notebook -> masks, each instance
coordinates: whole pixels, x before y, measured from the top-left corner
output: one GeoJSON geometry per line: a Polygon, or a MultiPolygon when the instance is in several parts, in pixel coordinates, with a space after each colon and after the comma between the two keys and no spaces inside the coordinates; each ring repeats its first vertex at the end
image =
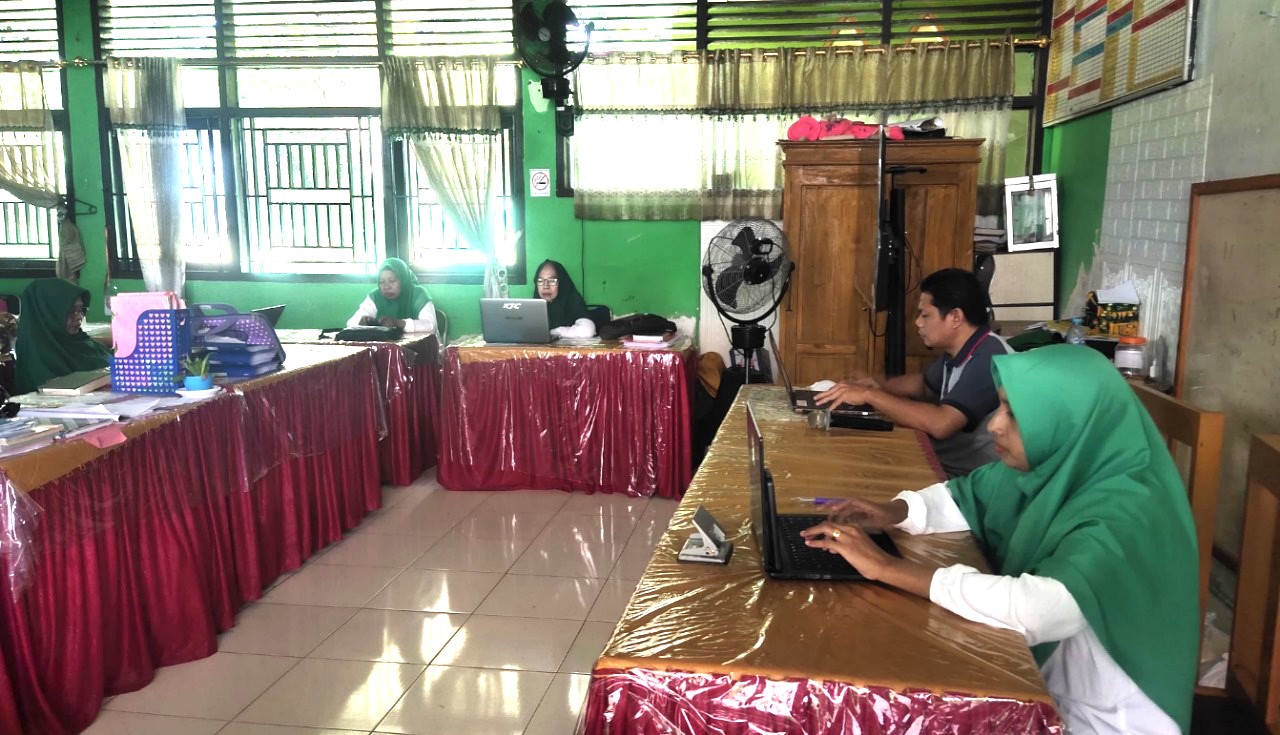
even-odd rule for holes
{"type": "MultiPolygon", "coordinates": [[[[773,479],[764,463],[764,441],[757,424],[751,406],[747,403],[747,440],[749,459],[749,478],[752,508],[752,530],[761,553],[763,569],[768,576],[779,579],[824,580],[864,580],[864,576],[840,556],[823,550],[806,546],[799,532],[826,520],[825,515],[777,514],[773,479]]],[[[895,556],[902,556],[887,534],[875,533],[869,537],[885,551],[895,556]]]]}
{"type": "Polygon", "coordinates": [[[77,372],[49,380],[38,389],[40,394],[47,395],[67,396],[82,395],[92,392],[111,383],[110,373],[107,368],[77,372]]]}
{"type": "Polygon", "coordinates": [[[482,331],[485,342],[491,344],[547,344],[551,341],[546,301],[540,298],[530,299],[511,299],[481,298],[481,313],[482,331]]]}
{"type": "MultiPolygon", "coordinates": [[[[792,384],[786,371],[785,362],[780,356],[776,342],[771,332],[770,337],[771,345],[775,355],[779,355],[777,363],[793,409],[797,412],[815,411],[824,408],[816,402],[817,391],[806,389],[795,389],[792,384]]],[[[842,404],[838,406],[827,408],[833,415],[841,415],[864,416],[880,418],[881,414],[868,404],[842,404]]]]}

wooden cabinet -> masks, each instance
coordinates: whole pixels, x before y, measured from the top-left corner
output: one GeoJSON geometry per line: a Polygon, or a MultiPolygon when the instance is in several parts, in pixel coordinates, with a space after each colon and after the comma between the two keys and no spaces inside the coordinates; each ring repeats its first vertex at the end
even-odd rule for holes
{"type": "MultiPolygon", "coordinates": [[[[877,140],[781,142],[785,178],[783,226],[797,270],[779,316],[780,351],[793,381],[801,386],[823,378],[838,379],[860,372],[878,375],[883,372],[884,316],[872,314],[871,303],[878,217],[877,194],[877,140]]],[[[980,140],[949,139],[893,142],[887,144],[887,165],[925,166],[925,173],[899,174],[894,179],[906,191],[907,293],[906,298],[907,372],[920,370],[937,356],[923,346],[914,327],[921,278],[946,266],[972,269],[972,247],[980,140]]]]}

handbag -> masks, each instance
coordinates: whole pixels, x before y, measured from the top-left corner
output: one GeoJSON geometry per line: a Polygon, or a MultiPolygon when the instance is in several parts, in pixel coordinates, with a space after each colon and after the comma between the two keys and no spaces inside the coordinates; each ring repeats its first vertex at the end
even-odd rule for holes
{"type": "Polygon", "coordinates": [[[400,340],[403,336],[403,329],[396,327],[372,326],[345,327],[334,336],[335,341],[367,342],[372,341],[392,342],[400,340]]]}
{"type": "Polygon", "coordinates": [[[668,332],[676,332],[676,326],[673,322],[655,314],[634,314],[616,319],[602,326],[598,331],[600,338],[606,340],[615,340],[627,335],[662,335],[668,332]]]}

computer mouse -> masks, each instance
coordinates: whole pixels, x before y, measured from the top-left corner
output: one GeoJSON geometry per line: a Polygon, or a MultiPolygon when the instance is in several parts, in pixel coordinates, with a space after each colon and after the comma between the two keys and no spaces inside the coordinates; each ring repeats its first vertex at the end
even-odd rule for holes
{"type": "Polygon", "coordinates": [[[818,392],[822,392],[828,390],[836,385],[836,381],[826,380],[821,380],[812,384],[809,389],[818,392]]]}

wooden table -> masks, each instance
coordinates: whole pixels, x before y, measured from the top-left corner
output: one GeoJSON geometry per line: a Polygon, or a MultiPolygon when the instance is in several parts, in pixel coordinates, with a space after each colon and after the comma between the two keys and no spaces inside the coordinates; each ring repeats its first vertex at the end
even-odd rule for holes
{"type": "Polygon", "coordinates": [[[498,346],[473,338],[453,343],[445,351],[442,385],[439,481],[451,490],[552,489],[679,498],[691,477],[691,458],[693,354],[691,349],[628,349],[615,341],[586,346],[552,345],[498,346]]]}
{"type": "MultiPolygon", "coordinates": [[[[780,581],[766,578],[751,530],[744,401],[750,401],[764,437],[766,461],[775,479],[780,512],[814,512],[791,498],[858,495],[887,500],[902,489],[919,489],[938,481],[922,436],[901,428],[890,433],[812,430],[789,409],[783,389],[767,386],[744,387],[670,524],[594,672],[585,717],[586,734],[693,732],[736,733],[1059,733],[1062,727],[1023,636],[969,622],[924,599],[874,583],[780,581]],[[675,556],[692,529],[690,518],[703,505],[717,518],[736,549],[727,566],[681,564],[675,556]]],[[[970,533],[913,537],[894,531],[894,538],[905,557],[938,564],[962,563],[987,568],[970,533]]]]}

